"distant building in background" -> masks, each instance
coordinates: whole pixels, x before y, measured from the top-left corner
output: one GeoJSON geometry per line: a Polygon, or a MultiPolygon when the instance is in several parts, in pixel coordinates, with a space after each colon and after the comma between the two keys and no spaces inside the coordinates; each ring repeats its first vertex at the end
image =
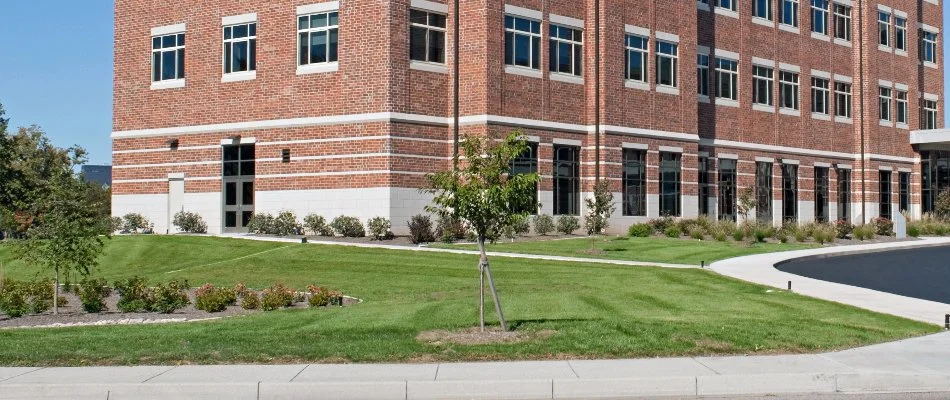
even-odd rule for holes
{"type": "Polygon", "coordinates": [[[82,165],[81,171],[87,181],[96,182],[104,185],[111,186],[112,184],[112,165],[82,165]]]}

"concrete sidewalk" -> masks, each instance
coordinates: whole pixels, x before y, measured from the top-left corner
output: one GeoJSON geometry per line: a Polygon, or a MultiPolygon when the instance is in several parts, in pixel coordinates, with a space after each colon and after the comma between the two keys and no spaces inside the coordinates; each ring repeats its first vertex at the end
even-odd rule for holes
{"type": "Polygon", "coordinates": [[[98,367],[64,368],[0,368],[0,399],[68,398],[77,399],[289,399],[557,399],[630,398],[653,396],[679,396],[683,397],[782,394],[907,392],[950,392],[950,332],[925,337],[838,352],[813,355],[679,358],[667,359],[551,361],[421,364],[277,365],[98,367]]]}

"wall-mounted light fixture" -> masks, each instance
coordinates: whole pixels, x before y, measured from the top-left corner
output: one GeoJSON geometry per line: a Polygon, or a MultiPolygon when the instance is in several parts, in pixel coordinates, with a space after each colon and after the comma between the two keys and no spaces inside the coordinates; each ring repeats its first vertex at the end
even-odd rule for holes
{"type": "Polygon", "coordinates": [[[281,152],[281,158],[283,163],[290,163],[291,159],[291,156],[290,149],[282,149],[281,152]]]}
{"type": "Polygon", "coordinates": [[[177,139],[169,139],[166,143],[172,151],[173,150],[177,150],[179,146],[179,139],[175,138],[177,139]]]}

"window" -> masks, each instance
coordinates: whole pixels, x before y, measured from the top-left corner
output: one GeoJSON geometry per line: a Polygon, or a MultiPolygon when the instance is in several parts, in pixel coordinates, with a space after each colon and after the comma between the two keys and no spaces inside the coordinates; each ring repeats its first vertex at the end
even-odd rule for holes
{"type": "Polygon", "coordinates": [[[828,115],[829,113],[830,84],[829,80],[820,78],[812,78],[812,112],[815,113],[828,115]]]}
{"type": "Polygon", "coordinates": [[[647,189],[646,182],[646,150],[623,149],[623,183],[624,187],[623,196],[623,216],[646,216],[646,193],[647,189]]]}
{"type": "Polygon", "coordinates": [[[921,42],[922,40],[921,58],[926,62],[936,64],[937,62],[937,40],[938,35],[936,33],[927,31],[922,31],[921,42]]]}
{"type": "Polygon", "coordinates": [[[540,53],[541,45],[540,22],[523,18],[511,16],[505,16],[505,61],[506,65],[518,66],[534,69],[540,69],[540,53]]]}
{"type": "Polygon", "coordinates": [[[922,103],[922,114],[921,129],[937,129],[937,122],[938,108],[937,101],[923,99],[921,105],[922,103]]]}
{"type": "Polygon", "coordinates": [[[756,217],[758,222],[763,223],[772,223],[772,163],[768,162],[756,162],[756,173],[755,177],[756,181],[755,189],[756,193],[756,217]]]}
{"type": "Polygon", "coordinates": [[[656,59],[657,76],[656,83],[662,86],[677,87],[678,65],[678,45],[673,43],[657,41],[656,47],[657,52],[656,59]]]}
{"type": "Polygon", "coordinates": [[[837,185],[838,189],[837,208],[838,219],[841,220],[850,221],[851,193],[851,171],[847,169],[839,169],[837,171],[837,185]]]}
{"type": "Polygon", "coordinates": [[[910,173],[906,172],[899,172],[899,208],[900,212],[906,212],[909,210],[910,196],[910,173]]]}
{"type": "Polygon", "coordinates": [[[244,176],[255,176],[255,144],[243,144],[241,145],[231,145],[223,146],[223,176],[227,177],[244,176]]]}
{"type": "Polygon", "coordinates": [[[180,79],[184,79],[185,39],[185,33],[176,34],[152,37],[152,81],[155,82],[180,79]]]}
{"type": "Polygon", "coordinates": [[[879,119],[882,121],[892,121],[891,116],[891,105],[890,103],[892,99],[892,89],[884,87],[879,87],[879,119]]]}
{"type": "Polygon", "coordinates": [[[780,107],[783,108],[795,110],[799,110],[799,75],[796,73],[785,71],[780,71],[780,107]]]}
{"type": "Polygon", "coordinates": [[[579,184],[580,180],[579,173],[579,148],[571,146],[554,146],[554,153],[553,189],[554,193],[554,215],[579,215],[579,199],[580,201],[579,184]]]}
{"type": "Polygon", "coordinates": [[[698,188],[699,192],[698,201],[698,211],[699,215],[709,215],[710,184],[709,181],[709,157],[698,157],[698,167],[697,171],[698,177],[698,188]]]}
{"type": "Polygon", "coordinates": [[[718,7],[733,11],[737,11],[737,6],[736,4],[738,0],[716,0],[716,7],[718,7]]]}
{"type": "Polygon", "coordinates": [[[582,61],[583,55],[582,32],[581,30],[550,24],[549,63],[549,71],[554,72],[580,76],[582,72],[582,61]]]}
{"type": "Polygon", "coordinates": [[[647,73],[648,69],[647,64],[648,57],[647,50],[648,39],[644,37],[632,35],[626,35],[626,79],[643,83],[647,83],[647,73]]]}
{"type": "Polygon", "coordinates": [[[846,118],[850,119],[852,114],[852,106],[851,83],[835,82],[835,115],[838,117],[846,118]]]}
{"type": "Polygon", "coordinates": [[[834,6],[834,26],[835,38],[851,42],[852,33],[851,20],[851,7],[835,3],[834,6]]]}
{"type": "Polygon", "coordinates": [[[925,151],[921,152],[921,191],[922,197],[921,201],[922,211],[925,213],[930,213],[935,211],[937,197],[942,193],[950,189],[950,152],[945,151],[925,151]]]}
{"type": "Polygon", "coordinates": [[[446,15],[414,9],[410,11],[410,59],[416,61],[438,63],[442,64],[445,63],[445,46],[446,24],[446,15]]]}
{"type": "MultiPolygon", "coordinates": [[[[529,142],[524,152],[511,161],[510,175],[535,174],[538,172],[538,143],[533,142],[529,142]]],[[[512,212],[519,213],[536,214],[538,201],[537,197],[538,189],[536,183],[530,197],[530,202],[523,207],[516,207],[512,212]]]]}
{"type": "Polygon", "coordinates": [[[680,206],[681,186],[681,159],[680,154],[668,152],[660,152],[660,159],[659,177],[660,185],[659,211],[661,216],[671,216],[676,217],[680,216],[681,210],[680,206]]]}
{"type": "Polygon", "coordinates": [[[782,220],[787,223],[790,222],[797,222],[798,218],[798,188],[797,184],[798,178],[798,166],[793,164],[782,164],[783,196],[783,216],[782,220]]]}
{"type": "Polygon", "coordinates": [[[899,124],[908,124],[908,93],[905,91],[901,91],[897,90],[896,93],[896,103],[897,109],[896,122],[899,124]]]}
{"type": "Polygon", "coordinates": [[[895,49],[902,51],[907,51],[906,39],[907,19],[895,16],[894,20],[895,26],[895,49]]]}
{"type": "Polygon", "coordinates": [[[892,204],[891,177],[892,173],[889,171],[879,171],[879,178],[880,188],[879,193],[880,217],[888,219],[892,219],[892,204]]]}
{"type": "Polygon", "coordinates": [[[753,103],[770,106],[774,104],[773,87],[774,89],[773,69],[759,66],[753,66],[753,103]]]}
{"type": "Polygon", "coordinates": [[[298,66],[338,62],[338,44],[339,28],[338,11],[298,16],[298,66]]]}
{"type": "Polygon", "coordinates": [[[771,21],[773,19],[772,6],[772,0],[753,0],[753,17],[761,18],[766,19],[771,21]]]}
{"type": "Polygon", "coordinates": [[[709,56],[706,54],[697,54],[697,86],[699,95],[709,97],[709,56]]]}
{"type": "Polygon", "coordinates": [[[249,23],[224,27],[224,74],[240,72],[256,71],[256,23],[249,23]]]}
{"type": "Polygon", "coordinates": [[[719,196],[719,220],[737,221],[737,202],[736,197],[737,193],[737,161],[730,159],[719,159],[719,176],[718,180],[719,196]]]}
{"type": "Polygon", "coordinates": [[[825,223],[829,221],[829,169],[825,167],[815,167],[814,173],[815,189],[815,220],[820,223],[825,223]]]}
{"type": "Polygon", "coordinates": [[[781,0],[780,19],[780,23],[797,28],[799,25],[799,0],[781,0]]]}
{"type": "Polygon", "coordinates": [[[879,37],[879,45],[889,47],[891,43],[890,38],[890,14],[883,12],[879,11],[878,25],[879,37]]]}
{"type": "Polygon", "coordinates": [[[716,71],[717,79],[717,97],[738,101],[738,62],[732,60],[717,58],[717,66],[716,71]]]}
{"type": "Polygon", "coordinates": [[[811,10],[812,24],[811,28],[812,32],[824,35],[828,35],[828,8],[829,4],[828,0],[811,0],[811,10]]]}

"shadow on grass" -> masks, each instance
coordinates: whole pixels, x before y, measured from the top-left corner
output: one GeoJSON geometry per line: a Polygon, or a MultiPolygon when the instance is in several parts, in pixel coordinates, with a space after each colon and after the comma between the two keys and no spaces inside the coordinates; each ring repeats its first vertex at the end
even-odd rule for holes
{"type": "MultiPolygon", "coordinates": [[[[536,319],[514,320],[508,321],[510,330],[519,330],[522,326],[527,325],[551,323],[568,323],[589,322],[603,320],[600,318],[567,318],[563,319],[536,319]]],[[[494,326],[496,324],[490,324],[494,326]]]]}

